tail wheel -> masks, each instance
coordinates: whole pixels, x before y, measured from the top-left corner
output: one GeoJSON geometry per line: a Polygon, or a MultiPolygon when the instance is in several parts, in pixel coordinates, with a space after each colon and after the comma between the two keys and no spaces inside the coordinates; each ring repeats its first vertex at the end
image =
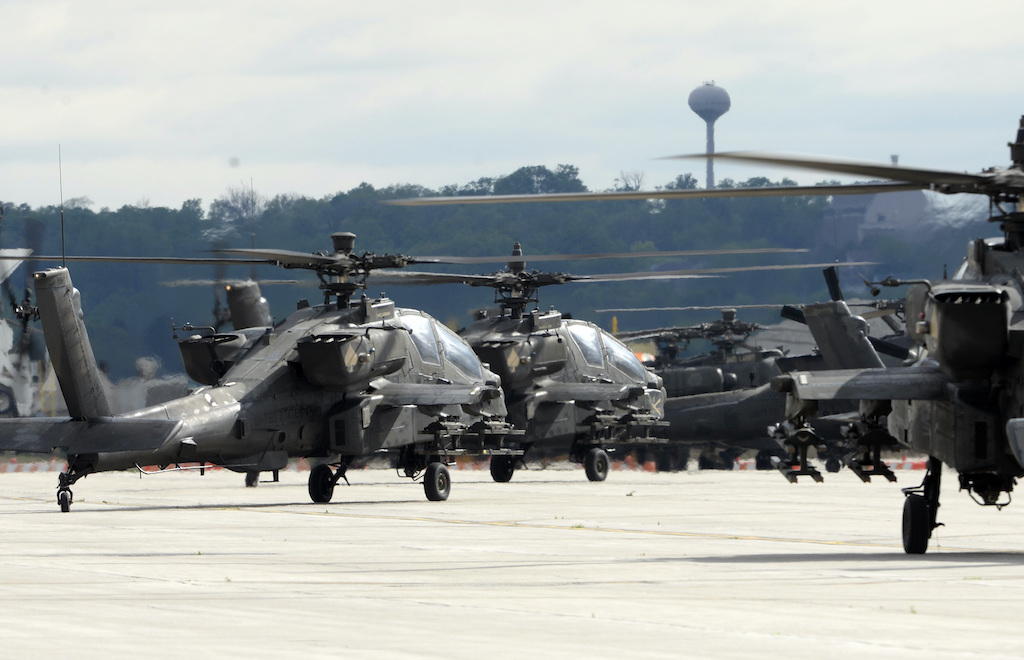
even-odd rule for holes
{"type": "Polygon", "coordinates": [[[490,462],[490,472],[494,482],[505,483],[510,481],[515,471],[515,456],[496,455],[491,457],[490,462]]]}
{"type": "Polygon", "coordinates": [[[609,468],[609,458],[607,453],[601,448],[596,447],[589,450],[585,458],[585,470],[588,480],[595,482],[604,481],[607,476],[609,468]]]}
{"type": "Polygon", "coordinates": [[[447,500],[450,492],[451,484],[449,471],[443,463],[438,462],[434,462],[429,464],[426,470],[423,484],[427,499],[431,501],[443,501],[447,500]]]}

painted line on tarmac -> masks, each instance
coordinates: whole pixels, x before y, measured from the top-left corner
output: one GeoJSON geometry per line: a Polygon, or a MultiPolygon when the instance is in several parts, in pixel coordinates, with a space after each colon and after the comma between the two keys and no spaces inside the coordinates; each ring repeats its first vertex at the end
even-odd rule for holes
{"type": "MultiPolygon", "coordinates": [[[[351,519],[382,520],[401,522],[413,522],[467,526],[498,527],[577,532],[591,532],[621,534],[632,534],[657,537],[768,542],[777,543],[791,543],[845,547],[880,548],[902,550],[902,546],[897,544],[862,541],[845,541],[799,538],[770,537],[753,535],[662,530],[647,530],[579,525],[563,525],[509,521],[480,521],[412,516],[401,516],[378,514],[364,514],[323,511],[291,511],[266,509],[261,513],[284,513],[317,516],[332,516],[351,519]]],[[[944,551],[976,551],[977,549],[943,547],[944,551]]]]}

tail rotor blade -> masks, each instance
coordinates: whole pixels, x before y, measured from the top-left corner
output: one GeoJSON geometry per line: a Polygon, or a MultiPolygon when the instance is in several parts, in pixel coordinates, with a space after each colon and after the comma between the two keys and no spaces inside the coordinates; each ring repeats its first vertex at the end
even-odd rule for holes
{"type": "Polygon", "coordinates": [[[839,283],[838,274],[837,270],[833,265],[823,270],[824,275],[829,292],[832,301],[840,301],[844,299],[839,283]]]}

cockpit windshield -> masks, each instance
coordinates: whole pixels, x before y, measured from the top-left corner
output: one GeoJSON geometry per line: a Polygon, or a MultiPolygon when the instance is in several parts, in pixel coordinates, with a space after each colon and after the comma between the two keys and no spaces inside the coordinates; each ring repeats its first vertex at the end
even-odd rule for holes
{"type": "Polygon", "coordinates": [[[401,318],[403,324],[411,330],[411,338],[423,362],[434,365],[441,365],[438,345],[432,327],[431,319],[415,314],[403,314],[401,318]]]}
{"type": "Polygon", "coordinates": [[[639,381],[645,381],[646,377],[645,368],[637,357],[629,348],[613,337],[609,335],[605,335],[603,339],[608,352],[609,360],[612,364],[630,376],[635,378],[639,381]]]}
{"type": "Polygon", "coordinates": [[[446,360],[472,379],[479,381],[483,381],[483,374],[480,361],[473,351],[458,335],[442,324],[438,323],[435,326],[439,338],[443,346],[446,360]]]}
{"type": "Polygon", "coordinates": [[[603,353],[600,339],[597,329],[591,326],[579,323],[570,323],[567,326],[573,338],[581,350],[586,361],[590,366],[600,367],[604,367],[603,353]]]}

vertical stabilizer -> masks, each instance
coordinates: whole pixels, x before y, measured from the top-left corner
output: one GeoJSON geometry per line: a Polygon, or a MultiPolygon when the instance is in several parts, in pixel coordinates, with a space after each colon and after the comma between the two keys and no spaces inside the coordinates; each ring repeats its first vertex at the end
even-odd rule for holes
{"type": "Polygon", "coordinates": [[[51,362],[72,418],[84,419],[111,415],[111,411],[83,320],[79,293],[73,286],[69,272],[66,268],[54,268],[34,274],[34,283],[40,318],[51,362]]]}
{"type": "Polygon", "coordinates": [[[226,296],[231,316],[232,325],[235,330],[240,330],[258,327],[267,327],[273,325],[267,300],[263,297],[258,283],[252,280],[237,282],[226,286],[226,296]]]}
{"type": "Polygon", "coordinates": [[[804,307],[804,315],[807,324],[829,369],[847,369],[880,368],[885,366],[869,339],[869,326],[863,318],[853,315],[844,301],[838,300],[829,302],[812,304],[804,307]]]}

